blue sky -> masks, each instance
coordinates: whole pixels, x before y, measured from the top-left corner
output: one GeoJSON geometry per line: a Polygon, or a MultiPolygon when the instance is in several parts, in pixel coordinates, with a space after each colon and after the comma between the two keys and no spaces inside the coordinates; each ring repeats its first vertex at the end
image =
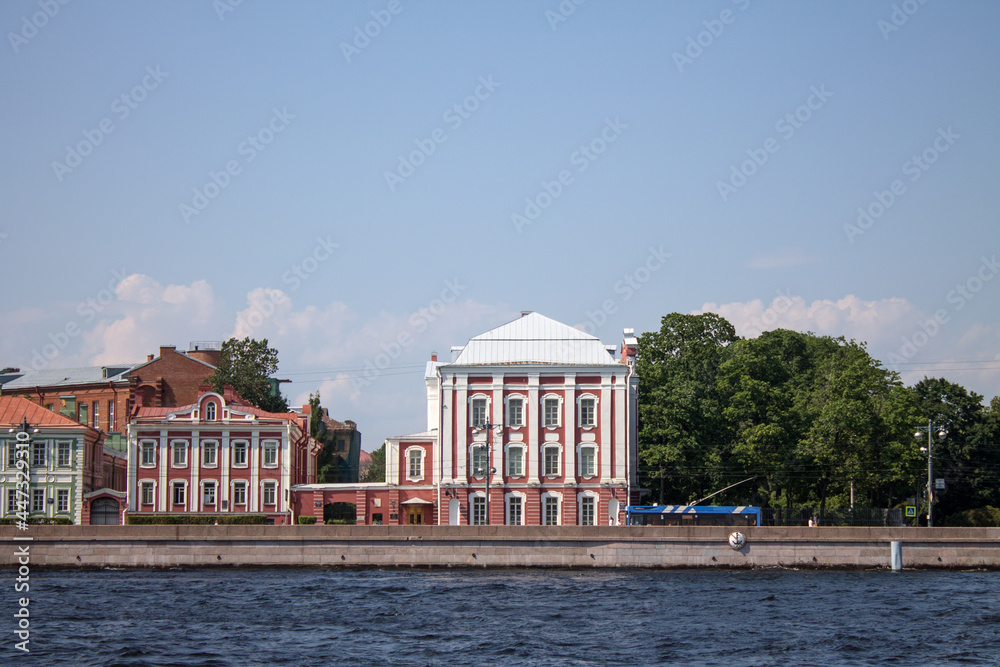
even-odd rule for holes
{"type": "Polygon", "coordinates": [[[1000,153],[1000,43],[994,38],[1000,7],[996,2],[729,2],[270,2],[262,0],[155,3],[16,0],[0,4],[0,81],[0,258],[7,277],[0,307],[0,365],[56,367],[143,359],[160,346],[252,334],[277,346],[293,403],[319,388],[334,417],[357,420],[369,450],[387,437],[424,428],[423,362],[530,309],[619,343],[623,326],[652,331],[667,312],[720,312],[746,336],[779,326],[856,338],[911,383],[926,375],[947,377],[991,398],[1000,391],[1000,339],[997,157],[1000,153]]]}

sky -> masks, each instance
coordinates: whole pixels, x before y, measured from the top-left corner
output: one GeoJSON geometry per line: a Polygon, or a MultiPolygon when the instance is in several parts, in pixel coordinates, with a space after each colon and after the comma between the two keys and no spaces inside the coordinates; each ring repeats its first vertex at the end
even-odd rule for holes
{"type": "Polygon", "coordinates": [[[356,420],[366,449],[426,427],[424,366],[433,351],[448,360],[450,347],[532,310],[619,344],[623,328],[652,332],[666,313],[720,312],[744,337],[781,327],[865,341],[871,354],[909,383],[942,376],[990,399],[1000,392],[999,234],[1000,78],[1000,3],[988,0],[614,2],[595,0],[476,2],[202,0],[181,2],[7,0],[0,4],[0,263],[0,365],[32,369],[143,361],[161,346],[251,336],[278,348],[285,394],[297,405],[317,390],[333,418],[356,420]]]}

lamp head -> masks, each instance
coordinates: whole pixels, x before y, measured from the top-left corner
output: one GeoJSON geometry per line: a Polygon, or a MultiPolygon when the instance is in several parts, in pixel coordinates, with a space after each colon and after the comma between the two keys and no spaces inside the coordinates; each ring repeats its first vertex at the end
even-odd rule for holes
{"type": "Polygon", "coordinates": [[[920,439],[922,437],[922,433],[920,431],[916,431],[914,434],[914,438],[916,439],[920,439]]]}
{"type": "Polygon", "coordinates": [[[938,438],[944,440],[947,435],[947,431],[946,431],[942,429],[938,433],[938,438]]]}

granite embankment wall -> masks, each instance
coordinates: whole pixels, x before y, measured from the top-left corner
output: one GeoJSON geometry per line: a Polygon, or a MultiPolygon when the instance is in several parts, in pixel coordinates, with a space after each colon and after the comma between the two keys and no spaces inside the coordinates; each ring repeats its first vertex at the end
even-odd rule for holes
{"type": "Polygon", "coordinates": [[[731,549],[727,538],[734,528],[712,527],[304,526],[32,526],[26,532],[5,526],[0,527],[0,567],[16,567],[18,549],[28,544],[32,567],[202,567],[206,566],[367,567],[615,567],[642,568],[727,567],[733,568],[784,567],[889,568],[892,541],[902,541],[903,568],[1000,568],[1000,528],[939,528],[751,527],[739,529],[748,539],[741,550],[731,549]]]}

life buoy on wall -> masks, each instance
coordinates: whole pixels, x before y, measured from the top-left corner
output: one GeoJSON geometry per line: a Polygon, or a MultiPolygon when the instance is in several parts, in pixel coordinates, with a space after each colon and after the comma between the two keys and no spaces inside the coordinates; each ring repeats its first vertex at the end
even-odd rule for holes
{"type": "Polygon", "coordinates": [[[730,547],[734,550],[741,550],[746,543],[746,537],[742,533],[738,532],[734,532],[730,534],[728,539],[730,547]]]}

